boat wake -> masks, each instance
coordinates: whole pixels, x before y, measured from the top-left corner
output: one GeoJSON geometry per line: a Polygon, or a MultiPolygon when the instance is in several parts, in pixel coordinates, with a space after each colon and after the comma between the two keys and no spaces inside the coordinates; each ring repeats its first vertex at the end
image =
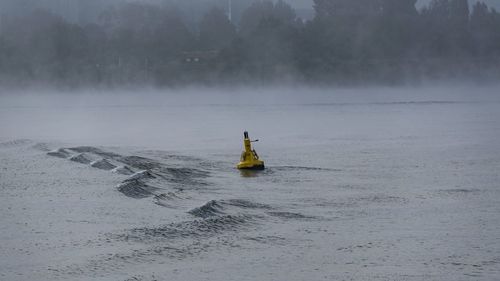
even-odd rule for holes
{"type": "MultiPolygon", "coordinates": [[[[220,163],[209,163],[206,159],[169,155],[164,152],[139,152],[135,155],[125,155],[90,146],[79,147],[64,147],[44,153],[50,156],[68,160],[75,165],[84,165],[123,177],[115,186],[118,192],[132,200],[150,199],[156,206],[184,211],[187,216],[182,221],[156,225],[146,224],[142,227],[110,231],[87,243],[100,247],[104,244],[116,249],[112,255],[94,256],[84,262],[53,268],[60,272],[62,276],[96,276],[100,274],[136,264],[160,262],[165,259],[174,259],[179,260],[201,256],[214,247],[239,247],[238,243],[252,243],[263,244],[267,243],[286,244],[284,239],[266,239],[255,237],[250,233],[259,229],[267,223],[287,222],[291,220],[301,221],[317,219],[297,212],[290,212],[280,207],[240,198],[221,199],[215,198],[200,204],[200,199],[209,196],[219,196],[209,189],[213,184],[210,178],[213,170],[221,171],[220,163]]],[[[275,170],[306,170],[312,168],[304,167],[279,167],[275,170]]],[[[319,167],[311,169],[322,171],[319,167]]]]}
{"type": "MultiPolygon", "coordinates": [[[[47,152],[47,155],[65,159],[78,163],[88,165],[94,168],[110,171],[114,173],[130,176],[116,186],[117,190],[130,198],[141,199],[151,197],[155,197],[158,204],[164,206],[171,206],[162,202],[173,198],[173,196],[163,196],[179,190],[196,190],[211,185],[206,181],[210,175],[210,171],[189,167],[181,167],[178,162],[174,165],[157,160],[137,155],[123,155],[98,148],[89,146],[79,146],[81,147],[61,148],[47,152]]],[[[182,160],[185,158],[172,156],[171,159],[182,160]]]]}

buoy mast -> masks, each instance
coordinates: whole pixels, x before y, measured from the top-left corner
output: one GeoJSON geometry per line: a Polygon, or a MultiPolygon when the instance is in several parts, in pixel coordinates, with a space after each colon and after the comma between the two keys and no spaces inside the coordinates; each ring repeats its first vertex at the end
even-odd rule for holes
{"type": "Polygon", "coordinates": [[[247,131],[245,131],[244,134],[244,149],[246,149],[242,152],[240,161],[237,166],[238,169],[247,169],[260,170],[264,169],[264,161],[260,160],[258,155],[256,151],[252,148],[251,143],[253,142],[257,142],[258,140],[251,141],[250,139],[247,131]]]}

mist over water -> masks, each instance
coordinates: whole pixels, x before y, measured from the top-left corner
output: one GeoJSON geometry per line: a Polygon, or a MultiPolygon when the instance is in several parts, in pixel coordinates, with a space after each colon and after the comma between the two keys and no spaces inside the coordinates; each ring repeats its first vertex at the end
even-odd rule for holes
{"type": "MultiPolygon", "coordinates": [[[[327,137],[363,134],[373,137],[384,134],[396,125],[394,134],[401,134],[398,129],[409,130],[418,125],[418,118],[426,117],[409,115],[434,105],[487,104],[491,102],[493,107],[500,99],[495,86],[478,88],[467,86],[450,87],[436,86],[415,88],[311,88],[307,87],[241,88],[191,88],[175,90],[143,90],[104,92],[85,91],[72,93],[58,92],[17,92],[13,95],[6,92],[1,96],[1,132],[10,138],[76,142],[86,144],[141,146],[175,150],[216,148],[230,145],[236,148],[240,146],[239,140],[242,130],[248,130],[267,137],[266,145],[280,145],[281,138],[288,136],[307,136],[310,141],[327,137]],[[363,115],[363,110],[381,112],[390,119],[370,119],[363,115]],[[412,111],[393,111],[394,108],[403,107],[412,111]],[[350,117],[341,116],[348,110],[350,117]]],[[[449,119],[459,123],[455,118],[449,119]]]]}

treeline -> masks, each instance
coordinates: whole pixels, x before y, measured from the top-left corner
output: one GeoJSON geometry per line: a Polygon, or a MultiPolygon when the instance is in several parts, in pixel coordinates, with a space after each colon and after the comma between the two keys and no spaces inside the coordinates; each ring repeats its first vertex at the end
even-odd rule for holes
{"type": "Polygon", "coordinates": [[[46,83],[65,86],[173,85],[194,84],[297,81],[311,83],[336,83],[340,84],[417,82],[427,79],[443,79],[464,78],[497,80],[500,76],[500,14],[479,1],[470,8],[468,0],[433,0],[429,5],[418,11],[415,7],[416,0],[314,0],[316,16],[313,20],[305,22],[297,17],[291,6],[280,0],[274,3],[270,1],[257,1],[244,11],[239,22],[235,24],[230,21],[224,11],[215,8],[206,13],[196,27],[186,25],[186,19],[173,7],[159,6],[137,3],[124,4],[107,10],[99,16],[99,23],[82,26],[70,23],[47,11],[39,10],[26,17],[2,17],[0,21],[0,84],[5,85],[23,85],[35,83],[46,83]]]}

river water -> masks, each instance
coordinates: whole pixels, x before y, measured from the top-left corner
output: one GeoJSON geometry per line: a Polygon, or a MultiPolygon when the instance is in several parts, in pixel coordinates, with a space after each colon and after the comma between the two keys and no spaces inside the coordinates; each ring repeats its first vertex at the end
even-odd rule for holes
{"type": "Polygon", "coordinates": [[[0,280],[402,280],[496,280],[500,274],[500,95],[492,88],[435,88],[431,89],[263,90],[257,95],[249,90],[205,94],[195,90],[180,93],[104,94],[24,94],[2,96],[0,108],[0,280]],[[251,138],[261,139],[253,145],[267,165],[266,170],[259,172],[240,172],[234,168],[242,148],[242,130],[249,130],[251,138]]]}

